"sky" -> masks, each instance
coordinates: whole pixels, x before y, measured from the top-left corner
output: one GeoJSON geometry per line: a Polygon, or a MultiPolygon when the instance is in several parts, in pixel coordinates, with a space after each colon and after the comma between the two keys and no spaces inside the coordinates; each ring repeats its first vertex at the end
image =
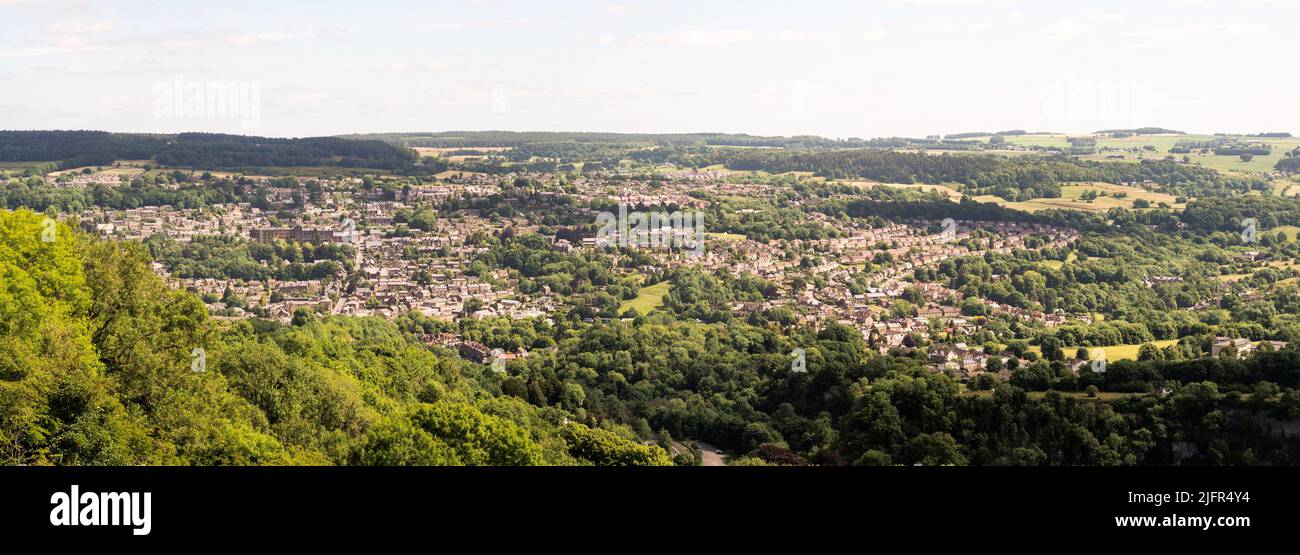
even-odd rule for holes
{"type": "Polygon", "coordinates": [[[469,130],[651,132],[713,132],[867,138],[1018,129],[1077,133],[1156,125],[1191,132],[1300,132],[1300,75],[1293,65],[1300,56],[1300,0],[858,0],[854,1],[570,0],[559,2],[496,0],[386,1],[212,1],[0,0],[0,129],[94,129],[137,132],[207,131],[272,136],[310,136],[371,132],[469,130]]]}

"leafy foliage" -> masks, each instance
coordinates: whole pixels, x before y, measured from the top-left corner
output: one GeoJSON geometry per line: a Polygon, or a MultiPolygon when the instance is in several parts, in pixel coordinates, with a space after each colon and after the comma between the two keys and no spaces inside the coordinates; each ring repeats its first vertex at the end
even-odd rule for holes
{"type": "Polygon", "coordinates": [[[65,166],[111,164],[115,160],[139,160],[154,159],[162,165],[212,169],[277,166],[308,166],[323,165],[385,169],[398,169],[412,165],[416,160],[415,152],[378,141],[361,141],[327,137],[287,139],[201,133],[183,133],[175,135],[156,135],[113,133],[94,131],[2,131],[0,135],[0,161],[65,161],[65,166]]]}
{"type": "Polygon", "coordinates": [[[215,465],[288,464],[664,464],[666,453],[604,430],[562,431],[561,416],[513,399],[494,397],[500,379],[482,367],[436,353],[409,339],[391,323],[376,319],[330,318],[288,327],[254,320],[225,325],[209,319],[202,302],[186,292],[169,289],[151,271],[145,249],[137,243],[95,242],[60,223],[54,242],[41,241],[40,217],[28,211],[0,213],[0,348],[0,463],[93,465],[178,464],[215,465]]]}

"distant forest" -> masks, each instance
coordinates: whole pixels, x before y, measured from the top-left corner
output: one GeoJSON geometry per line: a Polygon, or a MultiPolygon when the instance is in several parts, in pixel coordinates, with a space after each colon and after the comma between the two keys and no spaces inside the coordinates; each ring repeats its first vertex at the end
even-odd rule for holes
{"type": "Polygon", "coordinates": [[[161,165],[187,167],[209,170],[261,167],[312,166],[331,166],[396,170],[412,167],[418,158],[413,151],[376,140],[355,140],[327,137],[289,139],[202,133],[184,133],[173,135],[116,133],[97,131],[0,131],[0,162],[55,162],[61,169],[94,165],[110,165],[116,160],[152,160],[161,165]]]}
{"type": "Polygon", "coordinates": [[[590,143],[653,146],[740,146],[796,148],[845,148],[878,146],[879,139],[867,140],[853,138],[840,140],[814,136],[768,137],[743,134],[697,133],[662,134],[582,132],[522,132],[500,131],[449,131],[432,133],[400,133],[344,135],[343,138],[362,140],[378,140],[409,147],[449,148],[464,147],[518,147],[543,143],[590,143]]]}
{"type": "Polygon", "coordinates": [[[805,151],[718,149],[693,157],[696,166],[721,164],[733,170],[761,170],[776,173],[795,171],[811,171],[816,175],[832,179],[866,179],[892,183],[963,184],[971,194],[992,194],[1011,201],[1060,197],[1062,183],[1096,181],[1114,183],[1151,181],[1170,192],[1201,196],[1269,189],[1270,183],[1265,179],[1229,177],[1212,170],[1168,160],[1145,160],[1136,164],[1087,161],[1060,156],[1047,157],[1033,156],[1008,157],[985,155],[937,155],[876,150],[805,151]]]}

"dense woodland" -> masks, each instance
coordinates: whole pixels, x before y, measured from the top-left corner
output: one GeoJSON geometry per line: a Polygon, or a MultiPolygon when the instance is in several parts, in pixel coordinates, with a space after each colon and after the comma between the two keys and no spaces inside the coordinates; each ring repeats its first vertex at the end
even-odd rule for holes
{"type": "Polygon", "coordinates": [[[930,154],[872,150],[803,151],[750,149],[718,149],[693,158],[697,165],[721,164],[735,170],[761,170],[776,173],[795,171],[810,171],[819,176],[834,179],[862,179],[893,183],[960,184],[964,192],[975,195],[992,194],[1012,201],[1059,197],[1061,184],[1071,182],[1142,183],[1149,180],[1170,194],[1219,195],[1269,189],[1271,183],[1261,178],[1225,176],[1216,171],[1167,160],[1144,160],[1136,164],[1106,163],[1061,157],[930,154]]]}
{"type": "Polygon", "coordinates": [[[1176,350],[1139,362],[1116,362],[1105,376],[1085,370],[1077,379],[1054,354],[1013,372],[1011,383],[997,385],[991,395],[963,395],[955,379],[928,371],[924,349],[884,356],[870,353],[857,330],[829,323],[817,332],[789,326],[780,314],[762,314],[740,321],[710,308],[747,294],[761,295],[763,284],[726,283],[712,275],[692,274],[671,277],[674,287],[661,313],[633,316],[631,321],[587,326],[571,320],[555,324],[510,320],[439,322],[408,313],[398,324],[411,333],[454,331],[497,346],[557,347],[511,367],[501,391],[540,406],[580,407],[575,416],[622,421],[643,436],[700,439],[773,463],[860,464],[1294,464],[1299,444],[1274,431],[1300,415],[1300,357],[1294,350],[1263,354],[1244,362],[1196,357],[1176,359],[1176,350]],[[1077,400],[1053,393],[1029,396],[1026,391],[1083,391],[1091,386],[1108,392],[1136,392],[1141,394],[1113,404],[1077,400]],[[796,346],[808,349],[809,374],[790,373],[788,352],[796,346]],[[575,403],[574,383],[582,386],[582,403],[575,403]]]}
{"type": "Polygon", "coordinates": [[[40,217],[28,211],[0,213],[0,273],[6,286],[0,293],[0,464],[136,465],[147,464],[247,465],[252,464],[454,464],[481,465],[582,464],[672,464],[665,450],[640,443],[629,429],[609,423],[571,421],[567,411],[530,405],[516,397],[498,395],[500,384],[486,369],[432,351],[402,335],[394,325],[379,319],[300,319],[292,328],[255,320],[229,324],[210,319],[202,303],[190,293],[169,289],[150,271],[147,252],[138,244],[97,242],[61,225],[56,242],[40,241],[40,217]],[[196,349],[202,349],[203,366],[196,361],[196,349]]]}
{"type": "Polygon", "coordinates": [[[412,168],[418,160],[414,152],[379,141],[350,140],[327,137],[288,139],[202,133],[182,133],[174,135],[125,134],[94,131],[0,131],[0,161],[34,161],[59,163],[59,169],[95,165],[111,165],[116,160],[153,160],[164,166],[180,166],[205,170],[297,166],[334,166],[393,170],[412,168]]]}

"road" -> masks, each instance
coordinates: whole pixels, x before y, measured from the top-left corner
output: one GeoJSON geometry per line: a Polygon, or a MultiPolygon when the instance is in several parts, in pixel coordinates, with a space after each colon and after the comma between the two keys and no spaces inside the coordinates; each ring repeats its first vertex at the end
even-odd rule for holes
{"type": "MultiPolygon", "coordinates": [[[[354,247],[355,253],[354,265],[355,267],[355,272],[361,272],[363,262],[362,249],[363,240],[356,240],[354,235],[348,239],[354,247]]],[[[341,285],[339,293],[339,298],[332,308],[330,313],[336,315],[340,313],[347,298],[345,290],[346,284],[346,279],[341,285]]]]}
{"type": "Polygon", "coordinates": [[[726,466],[725,460],[725,456],[720,449],[709,444],[696,441],[697,444],[701,451],[702,466],[726,466]]]}

